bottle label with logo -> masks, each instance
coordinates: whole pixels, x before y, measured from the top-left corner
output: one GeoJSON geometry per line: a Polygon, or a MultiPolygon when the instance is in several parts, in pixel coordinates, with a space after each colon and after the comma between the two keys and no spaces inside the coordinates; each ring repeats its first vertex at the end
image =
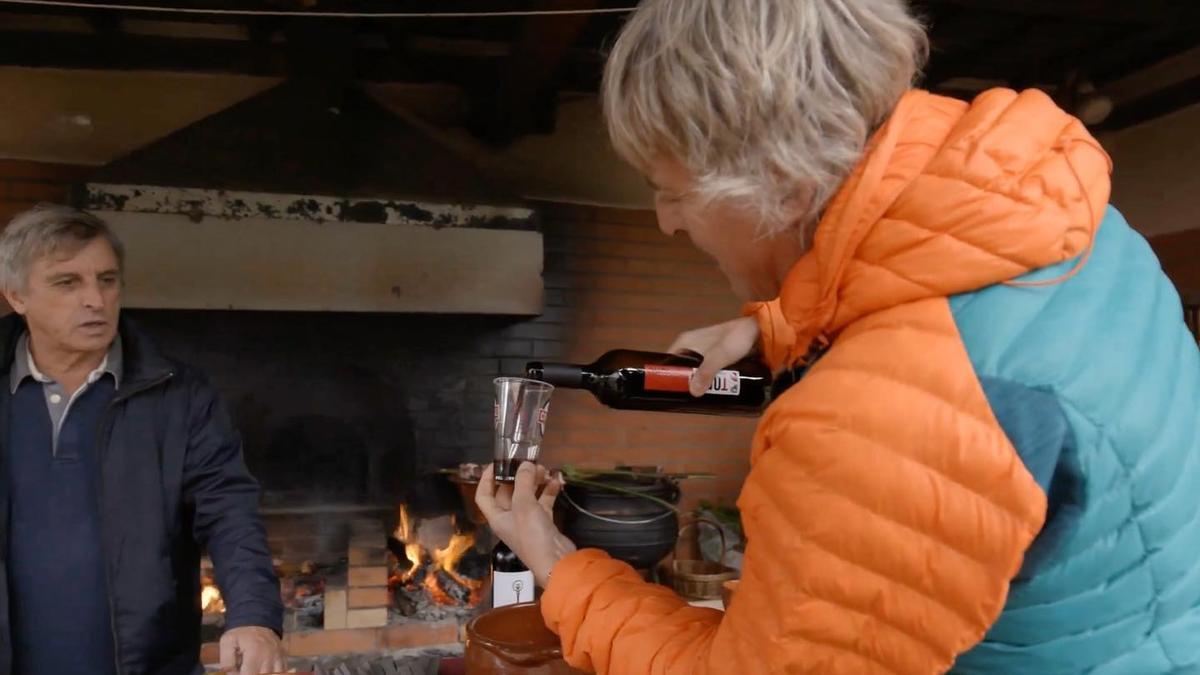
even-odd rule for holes
{"type": "Polygon", "coordinates": [[[524,571],[520,572],[493,572],[493,607],[497,608],[516,604],[534,602],[534,579],[531,571],[524,571]]]}
{"type": "MultiPolygon", "coordinates": [[[[645,374],[644,386],[647,391],[682,393],[689,393],[689,382],[696,369],[683,366],[646,365],[644,369],[645,374]]],[[[736,396],[740,394],[741,377],[739,371],[723,370],[718,372],[712,384],[704,393],[719,395],[736,396]]]]}

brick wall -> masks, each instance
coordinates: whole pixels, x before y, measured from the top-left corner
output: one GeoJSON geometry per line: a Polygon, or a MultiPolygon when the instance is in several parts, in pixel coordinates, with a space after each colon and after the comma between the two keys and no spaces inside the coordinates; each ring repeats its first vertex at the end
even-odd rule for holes
{"type": "MultiPolygon", "coordinates": [[[[400,461],[399,471],[423,470],[465,459],[486,460],[490,454],[492,376],[521,373],[528,359],[590,361],[612,347],[664,350],[681,331],[735,317],[738,307],[717,269],[685,241],[671,240],[658,231],[651,212],[539,203],[545,226],[545,314],[528,321],[498,318],[223,312],[131,311],[169,352],[206,370],[224,394],[248,440],[248,460],[258,473],[276,470],[266,449],[270,436],[263,410],[284,400],[300,411],[311,401],[352,400],[353,410],[379,405],[377,413],[395,428],[407,427],[403,440],[388,439],[411,456],[400,461]],[[355,393],[347,393],[344,364],[379,373],[384,383],[355,393]]],[[[659,464],[669,469],[713,472],[718,479],[685,484],[685,498],[690,504],[701,498],[734,499],[745,474],[753,420],[609,411],[585,393],[562,390],[555,396],[544,449],[548,463],[606,466],[616,463],[659,464]]],[[[3,221],[40,200],[66,201],[70,184],[86,175],[88,168],[0,160],[0,217],[3,221]]]]}
{"type": "MultiPolygon", "coordinates": [[[[534,352],[587,363],[613,347],[664,351],[680,332],[735,317],[739,308],[717,268],[686,241],[666,237],[658,229],[652,212],[545,204],[547,313],[528,326],[533,332],[559,321],[561,342],[535,340],[534,352]]],[[[733,418],[612,411],[600,405],[587,393],[562,390],[556,393],[548,423],[544,451],[549,462],[604,466],[616,463],[657,464],[672,470],[704,471],[718,475],[711,481],[691,481],[684,485],[686,502],[693,503],[701,498],[735,499],[748,468],[748,451],[755,421],[733,418]]]]}
{"type": "Polygon", "coordinates": [[[62,202],[67,200],[71,184],[87,174],[91,167],[0,159],[0,223],[7,223],[12,216],[42,201],[62,202]]]}

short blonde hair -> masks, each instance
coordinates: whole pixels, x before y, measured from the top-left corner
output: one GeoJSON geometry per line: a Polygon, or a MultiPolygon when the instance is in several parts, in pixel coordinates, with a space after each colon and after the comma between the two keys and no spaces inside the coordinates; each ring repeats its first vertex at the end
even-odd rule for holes
{"type": "Polygon", "coordinates": [[[922,24],[911,14],[904,0],[645,0],[626,23],[610,54],[604,77],[603,105],[613,146],[624,159],[643,172],[655,157],[665,156],[680,160],[697,178],[698,195],[708,200],[735,199],[760,217],[764,234],[777,234],[797,226],[808,230],[861,157],[870,134],[881,124],[916,77],[928,53],[928,41],[922,24]]]}

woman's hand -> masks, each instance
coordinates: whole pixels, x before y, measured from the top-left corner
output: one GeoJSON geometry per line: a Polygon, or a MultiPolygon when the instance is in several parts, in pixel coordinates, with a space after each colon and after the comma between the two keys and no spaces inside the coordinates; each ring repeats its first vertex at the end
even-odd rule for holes
{"type": "Polygon", "coordinates": [[[712,384],[718,372],[752,353],[757,344],[760,332],[757,320],[751,315],[715,325],[686,332],[680,335],[670,347],[669,352],[677,354],[692,353],[703,357],[702,362],[691,377],[690,390],[692,395],[698,397],[704,394],[712,384]]]}
{"type": "Polygon", "coordinates": [[[475,500],[493,532],[500,537],[533,573],[536,583],[543,587],[548,583],[551,571],[560,559],[576,550],[574,544],[557,530],[553,521],[553,504],[564,483],[560,475],[550,480],[547,468],[525,461],[518,469],[515,485],[497,484],[494,478],[494,466],[489,463],[483,473],[476,491],[475,500]],[[538,487],[545,484],[539,496],[538,487]]]}

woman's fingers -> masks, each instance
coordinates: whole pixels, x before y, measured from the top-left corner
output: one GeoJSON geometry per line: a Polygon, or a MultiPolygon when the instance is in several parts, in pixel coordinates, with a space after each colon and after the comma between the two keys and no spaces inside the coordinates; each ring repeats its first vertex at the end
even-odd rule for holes
{"type": "Polygon", "coordinates": [[[548,513],[552,514],[555,502],[564,485],[561,475],[559,475],[550,480],[546,485],[538,499],[539,505],[548,513]]]}
{"type": "Polygon", "coordinates": [[[537,496],[539,469],[545,469],[530,462],[523,462],[518,469],[515,482],[512,489],[511,504],[512,509],[521,509],[526,508],[537,503],[537,496]]]}
{"type": "Polygon", "coordinates": [[[496,488],[493,465],[489,463],[483,471],[475,493],[475,502],[486,520],[493,521],[495,516],[498,512],[498,507],[495,496],[496,488]]]}

